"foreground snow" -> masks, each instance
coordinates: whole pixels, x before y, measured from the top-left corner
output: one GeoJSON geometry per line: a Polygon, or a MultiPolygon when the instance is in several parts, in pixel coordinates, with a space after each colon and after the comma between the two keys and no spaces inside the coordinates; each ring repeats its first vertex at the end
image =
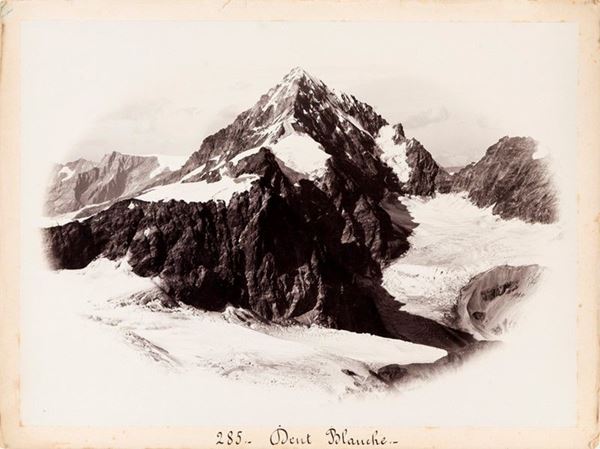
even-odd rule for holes
{"type": "Polygon", "coordinates": [[[430,199],[416,198],[400,198],[418,225],[409,238],[410,248],[408,252],[385,269],[383,273],[384,287],[401,302],[406,304],[402,309],[408,312],[430,318],[449,325],[454,325],[453,309],[460,289],[475,275],[495,266],[504,264],[515,265],[537,264],[545,265],[556,244],[561,238],[559,225],[531,224],[515,219],[504,220],[492,214],[491,208],[481,209],[472,204],[464,194],[443,194],[430,199]]]}
{"type": "MultiPolygon", "coordinates": [[[[315,399],[327,402],[354,392],[383,390],[383,385],[368,378],[369,371],[390,363],[398,364],[431,362],[447,354],[443,350],[396,340],[318,327],[286,327],[266,324],[254,318],[246,311],[229,307],[222,313],[200,311],[184,305],[169,310],[157,303],[142,305],[132,300],[130,294],[157,287],[153,280],[134,275],[126,262],[119,263],[100,258],[84,269],[42,273],[39,280],[44,286],[44,295],[28,313],[36,318],[33,329],[37,357],[28,357],[29,373],[45,372],[43,379],[38,378],[34,388],[26,391],[44,404],[45,413],[76,416],[78,410],[64,410],[62,403],[72,397],[96,395],[90,405],[102,400],[101,385],[106,383],[126,397],[132,395],[130,374],[153,391],[160,387],[167,394],[184,386],[214,398],[232,396],[238,389],[253,397],[255,401],[301,391],[315,399]]],[[[36,404],[34,415],[43,420],[43,414],[36,404]]]]}
{"type": "Polygon", "coordinates": [[[107,325],[127,336],[135,336],[163,349],[168,364],[183,369],[198,368],[219,373],[244,372],[244,377],[260,382],[279,383],[282,377],[280,372],[272,379],[266,379],[265,368],[289,369],[292,373],[314,364],[315,379],[306,379],[308,386],[318,385],[326,389],[343,393],[348,380],[339,369],[345,365],[363,374],[369,369],[392,363],[432,362],[447,354],[444,350],[386,338],[318,327],[291,327],[266,324],[242,309],[228,307],[223,313],[206,312],[184,305],[169,309],[156,304],[142,305],[128,299],[128,294],[156,287],[155,280],[134,275],[126,261],[115,262],[99,258],[83,270],[65,270],[49,275],[56,282],[56,286],[69,284],[77,297],[85,296],[79,315],[107,325]],[[247,361],[252,362],[249,368],[243,364],[247,361]]]}
{"type": "MultiPolygon", "coordinates": [[[[126,265],[119,266],[102,259],[83,270],[53,272],[42,269],[42,246],[36,226],[24,227],[23,249],[25,264],[21,264],[20,337],[20,367],[21,421],[24,425],[51,426],[251,426],[304,425],[375,426],[572,426],[576,409],[575,347],[576,233],[569,229],[561,244],[561,257],[556,260],[555,274],[538,287],[526,320],[511,335],[511,344],[415,389],[382,392],[365,380],[365,369],[383,364],[433,360],[444,351],[369,336],[318,328],[296,328],[266,327],[232,307],[224,313],[203,313],[185,307],[169,311],[156,304],[140,305],[126,299],[128,294],[155,287],[152,280],[131,275],[126,265]],[[354,371],[355,377],[344,373],[342,369],[354,371]]],[[[424,221],[411,238],[414,245],[407,258],[423,268],[429,263],[447,267],[456,259],[470,268],[468,249],[478,241],[481,255],[506,247],[497,228],[492,235],[498,240],[485,250],[485,231],[507,225],[513,240],[531,224],[496,221],[487,211],[476,211],[463,199],[450,197],[428,201],[406,200],[411,212],[424,221]],[[454,206],[471,212],[469,234],[452,211],[454,206]],[[439,227],[445,221],[454,228],[445,233],[439,227]]],[[[510,246],[512,253],[527,255],[527,238],[535,238],[535,227],[519,239],[523,247],[510,246]]],[[[34,211],[22,221],[33,223],[34,211]]],[[[426,277],[419,285],[430,288],[426,277]]],[[[529,252],[537,258],[538,250],[529,252]]]]}

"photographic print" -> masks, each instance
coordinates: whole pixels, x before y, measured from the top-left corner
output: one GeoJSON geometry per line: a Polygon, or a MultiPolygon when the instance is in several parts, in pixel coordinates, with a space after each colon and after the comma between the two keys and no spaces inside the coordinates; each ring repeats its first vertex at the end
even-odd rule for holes
{"type": "Polygon", "coordinates": [[[204,447],[237,445],[260,447],[412,445],[387,429],[426,427],[567,428],[578,426],[578,165],[578,27],[575,23],[343,21],[190,20],[33,20],[20,23],[19,405],[21,426],[211,428],[204,447]],[[261,439],[250,438],[253,428],[264,429],[261,439]]]}

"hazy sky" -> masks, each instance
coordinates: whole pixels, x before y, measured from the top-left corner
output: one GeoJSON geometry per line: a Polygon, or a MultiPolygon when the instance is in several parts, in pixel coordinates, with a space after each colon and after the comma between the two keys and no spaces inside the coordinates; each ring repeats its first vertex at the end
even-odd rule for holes
{"type": "Polygon", "coordinates": [[[238,113],[251,106],[294,66],[301,66],[332,87],[351,94],[371,105],[391,123],[403,122],[407,135],[418,138],[443,165],[463,164],[480,158],[484,151],[504,135],[530,135],[562,148],[573,145],[572,125],[575,108],[576,68],[576,28],[569,24],[523,24],[345,23],[221,22],[64,21],[60,22],[29,22],[22,30],[23,143],[46,159],[69,160],[82,156],[95,159],[112,150],[136,154],[159,153],[187,155],[198,148],[203,138],[231,122],[238,113]]]}

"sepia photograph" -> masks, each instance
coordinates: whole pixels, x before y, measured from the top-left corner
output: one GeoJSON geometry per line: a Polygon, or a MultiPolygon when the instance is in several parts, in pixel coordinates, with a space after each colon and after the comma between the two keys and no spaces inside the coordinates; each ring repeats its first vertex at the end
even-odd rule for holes
{"type": "Polygon", "coordinates": [[[580,145],[580,28],[574,22],[309,20],[193,20],[37,19],[19,23],[18,260],[18,417],[21,426],[78,428],[165,427],[211,428],[207,446],[411,447],[411,442],[382,429],[439,428],[576,428],[581,419],[578,368],[580,353],[581,235],[578,230],[582,172],[577,157],[580,145]],[[265,429],[263,439],[250,441],[251,428],[265,429]]]}

